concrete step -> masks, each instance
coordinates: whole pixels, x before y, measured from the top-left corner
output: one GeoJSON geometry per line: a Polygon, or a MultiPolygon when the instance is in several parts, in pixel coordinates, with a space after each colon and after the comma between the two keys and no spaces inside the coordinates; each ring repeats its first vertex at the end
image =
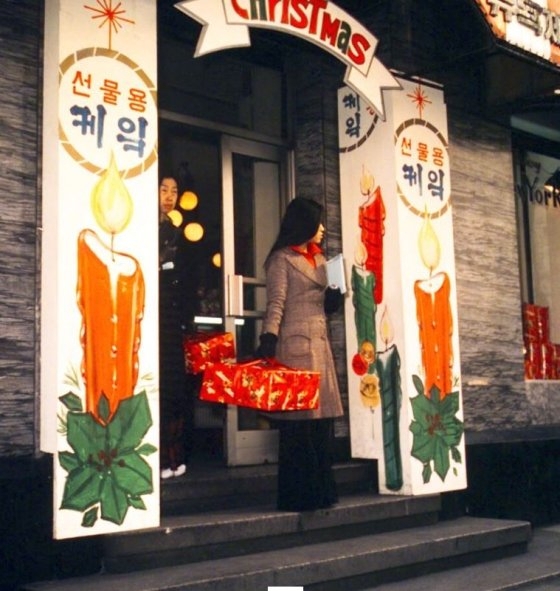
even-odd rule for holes
{"type": "Polygon", "coordinates": [[[526,551],[531,535],[531,525],[526,522],[465,517],[414,528],[367,535],[277,550],[269,550],[263,542],[261,552],[226,558],[212,559],[184,565],[118,574],[107,573],[83,578],[29,584],[22,588],[28,591],[50,591],[54,589],[62,591],[140,591],[264,591],[270,586],[304,586],[306,591],[321,591],[363,589],[394,580],[453,567],[476,560],[487,560],[526,551]]]}
{"type": "Polygon", "coordinates": [[[504,558],[498,561],[485,562],[454,569],[450,571],[432,573],[413,579],[363,588],[363,591],[426,591],[426,589],[452,591],[506,591],[510,590],[527,591],[558,591],[560,587],[560,525],[540,527],[534,530],[526,553],[504,558]]]}
{"type": "MultiPolygon", "coordinates": [[[[229,467],[204,462],[189,465],[187,472],[184,476],[163,481],[161,491],[161,499],[162,515],[179,515],[187,513],[268,503],[274,501],[276,494],[277,465],[268,465],[229,467]]],[[[377,491],[377,464],[372,461],[350,461],[335,464],[334,473],[340,495],[361,491],[377,491]]]]}
{"type": "Polygon", "coordinates": [[[370,493],[357,493],[342,497],[338,504],[330,509],[302,513],[277,511],[273,505],[255,506],[244,509],[232,509],[163,518],[160,527],[141,531],[111,535],[104,539],[104,557],[105,567],[108,572],[124,572],[255,553],[263,549],[276,550],[410,527],[437,523],[441,503],[439,495],[409,497],[381,496],[370,493]]]}

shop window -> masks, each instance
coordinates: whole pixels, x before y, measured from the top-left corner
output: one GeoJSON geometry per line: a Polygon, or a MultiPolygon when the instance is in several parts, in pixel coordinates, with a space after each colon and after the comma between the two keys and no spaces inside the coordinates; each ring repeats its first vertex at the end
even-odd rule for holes
{"type": "Polygon", "coordinates": [[[522,308],[526,379],[537,379],[541,380],[560,379],[560,280],[560,203],[560,145],[525,136],[515,136],[514,141],[514,173],[518,220],[521,268],[522,308]]]}

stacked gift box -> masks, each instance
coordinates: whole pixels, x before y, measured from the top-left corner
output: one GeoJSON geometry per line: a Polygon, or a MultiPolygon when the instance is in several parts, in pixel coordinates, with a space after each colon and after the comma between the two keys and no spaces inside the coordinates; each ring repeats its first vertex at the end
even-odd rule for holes
{"type": "Polygon", "coordinates": [[[187,373],[197,374],[202,373],[209,364],[218,362],[235,360],[236,355],[234,339],[232,333],[224,332],[211,332],[209,333],[200,332],[192,334],[186,335],[183,340],[183,345],[185,360],[185,366],[187,373]]]}
{"type": "Polygon", "coordinates": [[[530,379],[558,379],[560,375],[560,344],[551,343],[549,335],[549,307],[533,304],[523,303],[523,325],[525,352],[525,378],[530,379]]]}

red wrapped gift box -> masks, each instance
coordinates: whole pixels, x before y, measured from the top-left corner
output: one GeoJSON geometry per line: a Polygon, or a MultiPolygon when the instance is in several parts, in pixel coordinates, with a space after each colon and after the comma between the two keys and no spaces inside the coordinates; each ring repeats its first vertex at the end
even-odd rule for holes
{"type": "Polygon", "coordinates": [[[267,411],[291,411],[317,409],[319,404],[319,372],[295,369],[271,360],[255,360],[244,363],[216,363],[206,367],[199,396],[201,400],[231,404],[267,411]]]}
{"type": "Polygon", "coordinates": [[[522,315],[524,335],[527,338],[534,340],[545,342],[549,342],[549,308],[545,306],[541,306],[527,303],[522,303],[522,315]]]}
{"type": "Polygon", "coordinates": [[[213,333],[197,333],[184,336],[183,344],[185,359],[185,365],[187,373],[199,373],[203,372],[209,363],[221,362],[229,360],[235,360],[235,345],[232,333],[215,332],[213,333]]]}

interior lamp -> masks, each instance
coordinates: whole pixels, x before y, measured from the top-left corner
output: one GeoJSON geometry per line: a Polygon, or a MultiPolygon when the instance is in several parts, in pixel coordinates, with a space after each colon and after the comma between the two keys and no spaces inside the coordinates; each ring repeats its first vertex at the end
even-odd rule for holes
{"type": "Polygon", "coordinates": [[[196,208],[198,204],[198,196],[194,192],[190,191],[185,191],[181,196],[179,202],[180,207],[187,212],[196,208]]]}
{"type": "Polygon", "coordinates": [[[204,232],[204,228],[200,223],[196,222],[190,222],[185,226],[184,231],[184,235],[186,239],[192,242],[196,242],[202,239],[204,232]]]}

